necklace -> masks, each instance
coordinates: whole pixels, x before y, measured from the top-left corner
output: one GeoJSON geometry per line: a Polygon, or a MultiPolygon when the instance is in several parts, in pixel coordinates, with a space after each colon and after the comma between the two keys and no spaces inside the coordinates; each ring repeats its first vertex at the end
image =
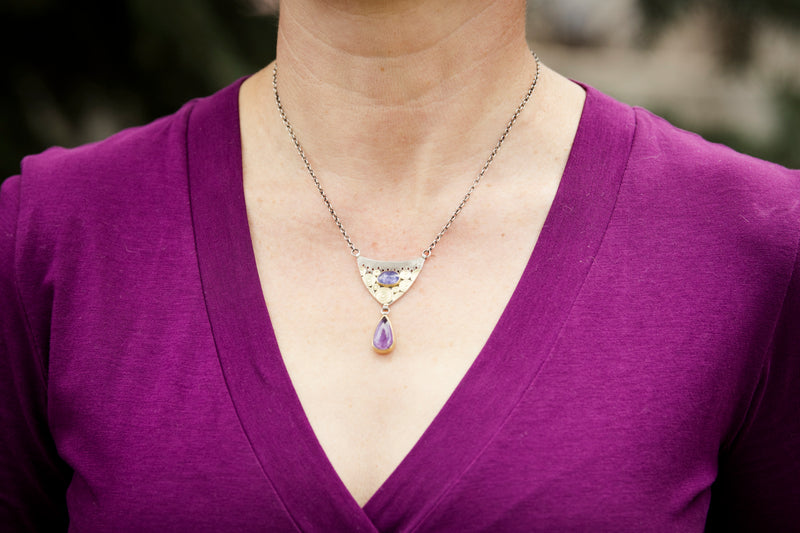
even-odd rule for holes
{"type": "Polygon", "coordinates": [[[407,292],[419,275],[426,259],[430,257],[434,249],[459,215],[491,164],[519,116],[535,90],[540,74],[540,61],[537,55],[533,52],[536,68],[533,80],[521,102],[517,107],[488,157],[462,199],[447,221],[429,245],[421,253],[420,257],[407,261],[382,261],[370,259],[361,256],[360,251],[352,241],[322,186],[303,149],[283,108],[278,91],[277,78],[277,64],[273,67],[272,80],[274,96],[280,116],[304,164],[332,218],[357,261],[357,266],[363,282],[370,294],[381,306],[381,316],[373,335],[372,346],[377,353],[386,354],[392,351],[396,344],[396,337],[389,318],[390,306],[407,292]]]}

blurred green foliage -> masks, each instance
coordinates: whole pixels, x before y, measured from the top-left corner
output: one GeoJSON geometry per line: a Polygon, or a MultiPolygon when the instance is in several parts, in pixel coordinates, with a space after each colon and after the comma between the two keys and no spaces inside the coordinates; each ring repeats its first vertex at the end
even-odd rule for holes
{"type": "Polygon", "coordinates": [[[666,25],[673,22],[681,16],[699,7],[710,10],[715,16],[717,39],[721,59],[728,67],[744,66],[751,55],[755,33],[759,24],[765,21],[784,25],[793,30],[797,30],[800,25],[800,1],[796,0],[637,0],[645,21],[644,36],[651,35],[666,25]]]}
{"type": "MultiPolygon", "coordinates": [[[[0,179],[17,172],[20,158],[55,144],[73,146],[127,126],[144,123],[175,110],[190,98],[211,93],[239,78],[257,70],[273,59],[277,26],[275,18],[256,15],[247,0],[71,0],[4,0],[0,6],[0,44],[3,50],[0,95],[0,179]]],[[[740,66],[750,51],[754,26],[766,19],[796,27],[800,21],[800,2],[791,0],[639,0],[650,34],[699,5],[707,5],[720,15],[719,36],[723,61],[734,58],[740,66]]],[[[775,103],[781,108],[781,129],[769,143],[760,144],[725,131],[701,131],[706,137],[788,166],[800,167],[800,92],[797,87],[786,86],[777,91],[775,103]]]]}
{"type": "MultiPolygon", "coordinates": [[[[710,11],[715,21],[713,28],[720,65],[731,71],[738,71],[746,67],[752,59],[755,35],[760,26],[766,23],[785,27],[794,32],[800,31],[800,1],[796,0],[637,0],[644,19],[642,35],[645,41],[654,39],[662,29],[699,8],[710,11]]],[[[773,101],[778,117],[778,127],[770,139],[759,142],[731,130],[709,127],[697,131],[707,139],[728,145],[742,152],[779,163],[790,168],[800,168],[800,86],[781,79],[771,80],[775,87],[773,101]]],[[[660,110],[662,115],[681,126],[678,116],[672,117],[669,110],[660,110]]]]}
{"type": "Polygon", "coordinates": [[[274,58],[277,27],[275,18],[257,16],[244,0],[23,0],[4,0],[0,5],[0,42],[3,52],[0,96],[0,179],[18,171],[20,158],[25,154],[37,152],[52,144],[75,145],[126,126],[144,123],[175,110],[191,98],[212,93],[240,77],[258,70],[274,58]]]}

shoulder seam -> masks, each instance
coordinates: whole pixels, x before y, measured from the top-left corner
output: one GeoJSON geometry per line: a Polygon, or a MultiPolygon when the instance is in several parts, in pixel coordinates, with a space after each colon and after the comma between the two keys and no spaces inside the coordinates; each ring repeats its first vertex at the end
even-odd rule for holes
{"type": "Polygon", "coordinates": [[[19,222],[22,202],[24,171],[21,171],[19,177],[19,191],[17,205],[17,212],[14,218],[14,226],[13,233],[14,243],[12,263],[12,272],[14,287],[14,292],[21,315],[26,331],[26,336],[37,360],[37,364],[39,368],[39,378],[43,386],[46,401],[49,380],[48,379],[48,371],[45,367],[42,346],[35,334],[31,323],[30,316],[27,310],[23,296],[20,290],[21,285],[18,273],[18,248],[20,240],[19,235],[19,222]]]}
{"type": "Polygon", "coordinates": [[[758,378],[747,402],[747,407],[733,430],[724,439],[720,451],[728,454],[733,453],[738,439],[748,431],[759,408],[765,391],[765,381],[775,348],[775,338],[779,323],[783,315],[793,278],[800,275],[798,268],[800,264],[800,236],[797,236],[795,244],[794,260],[788,273],[781,304],[774,316],[770,331],[769,341],[766,345],[762,354],[759,369],[758,378]]]}

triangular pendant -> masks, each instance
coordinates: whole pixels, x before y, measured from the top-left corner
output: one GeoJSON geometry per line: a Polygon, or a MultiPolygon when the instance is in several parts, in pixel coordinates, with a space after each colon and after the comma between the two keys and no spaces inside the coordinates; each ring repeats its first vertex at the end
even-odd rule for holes
{"type": "Polygon", "coordinates": [[[378,261],[358,256],[357,263],[362,279],[368,291],[382,307],[382,315],[373,335],[372,346],[375,351],[380,354],[387,354],[395,348],[395,335],[390,321],[388,317],[389,306],[399,299],[412,285],[420,273],[425,261],[424,257],[402,262],[396,261],[378,261]]]}
{"type": "Polygon", "coordinates": [[[362,279],[368,291],[383,306],[389,306],[400,298],[411,286],[418,276],[425,261],[423,257],[408,261],[401,262],[395,261],[378,261],[358,256],[357,261],[362,279]]]}

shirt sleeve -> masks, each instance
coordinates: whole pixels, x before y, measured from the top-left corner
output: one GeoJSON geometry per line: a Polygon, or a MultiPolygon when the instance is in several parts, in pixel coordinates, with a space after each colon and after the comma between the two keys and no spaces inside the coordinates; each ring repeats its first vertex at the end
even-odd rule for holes
{"type": "Polygon", "coordinates": [[[707,531],[797,531],[800,526],[800,255],[795,260],[794,268],[781,312],[776,323],[772,344],[762,370],[761,380],[752,400],[750,410],[741,430],[729,447],[721,453],[718,478],[713,487],[707,531]]]}
{"type": "Polygon", "coordinates": [[[54,532],[67,530],[68,522],[65,499],[66,489],[71,476],[70,470],[59,457],[48,429],[47,414],[46,363],[30,332],[29,322],[22,304],[17,280],[15,255],[20,197],[20,178],[16,176],[6,180],[0,189],[0,429],[0,523],[5,531],[15,532],[42,531],[54,532]]]}

